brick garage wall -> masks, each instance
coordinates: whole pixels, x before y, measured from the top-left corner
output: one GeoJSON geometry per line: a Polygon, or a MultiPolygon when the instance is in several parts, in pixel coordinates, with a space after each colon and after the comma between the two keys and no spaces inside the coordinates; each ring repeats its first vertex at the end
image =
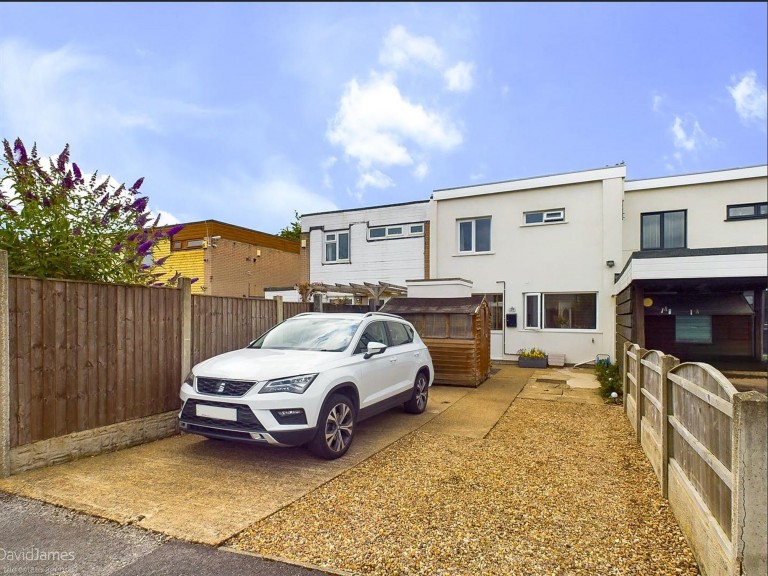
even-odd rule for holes
{"type": "Polygon", "coordinates": [[[207,295],[242,297],[264,297],[264,288],[275,286],[293,286],[299,282],[301,265],[300,254],[249,244],[227,239],[217,240],[216,247],[209,247],[206,251],[206,275],[207,295]]]}

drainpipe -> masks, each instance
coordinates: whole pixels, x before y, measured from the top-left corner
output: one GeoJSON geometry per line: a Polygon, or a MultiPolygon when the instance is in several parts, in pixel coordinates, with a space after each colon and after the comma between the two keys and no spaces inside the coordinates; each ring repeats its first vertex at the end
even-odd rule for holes
{"type": "Polygon", "coordinates": [[[502,357],[502,361],[504,355],[507,355],[506,346],[506,285],[506,281],[496,281],[496,283],[500,283],[503,285],[502,292],[502,357]]]}

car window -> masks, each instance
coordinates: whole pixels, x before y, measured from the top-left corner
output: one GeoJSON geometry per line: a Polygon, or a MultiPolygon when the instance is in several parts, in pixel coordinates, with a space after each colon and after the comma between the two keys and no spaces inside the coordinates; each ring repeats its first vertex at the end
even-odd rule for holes
{"type": "Polygon", "coordinates": [[[383,322],[372,322],[365,330],[362,335],[355,350],[355,353],[361,353],[366,351],[368,343],[373,342],[379,342],[388,345],[388,342],[386,334],[385,327],[383,322]]]}
{"type": "Polygon", "coordinates": [[[406,325],[399,322],[388,321],[387,324],[390,334],[392,346],[398,346],[404,344],[411,343],[413,340],[412,333],[409,332],[406,325]]]}
{"type": "Polygon", "coordinates": [[[360,320],[315,316],[304,316],[291,318],[276,326],[248,346],[252,348],[277,349],[311,350],[316,351],[344,351],[350,343],[360,323],[360,320]]]}

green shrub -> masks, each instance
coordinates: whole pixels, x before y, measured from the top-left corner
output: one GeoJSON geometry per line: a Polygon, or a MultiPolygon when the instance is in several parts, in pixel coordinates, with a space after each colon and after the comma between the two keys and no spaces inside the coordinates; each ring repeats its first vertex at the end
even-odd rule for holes
{"type": "Polygon", "coordinates": [[[622,380],[618,364],[607,361],[598,361],[595,366],[595,374],[600,385],[599,394],[605,399],[611,399],[611,392],[616,392],[621,397],[623,390],[622,380]]]}

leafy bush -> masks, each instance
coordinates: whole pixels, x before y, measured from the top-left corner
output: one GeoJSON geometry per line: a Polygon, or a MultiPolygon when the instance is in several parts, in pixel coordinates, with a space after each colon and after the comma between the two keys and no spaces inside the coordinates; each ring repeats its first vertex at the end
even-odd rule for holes
{"type": "Polygon", "coordinates": [[[89,179],[85,178],[77,164],[71,161],[68,143],[56,159],[45,160],[38,155],[36,146],[28,153],[22,141],[17,138],[12,148],[9,140],[3,140],[3,170],[5,174],[0,180],[0,248],[8,252],[9,273],[37,277],[153,285],[173,284],[178,278],[178,273],[164,283],[158,279],[165,274],[153,272],[165,259],[151,262],[152,249],[161,240],[169,238],[184,226],[179,225],[166,230],[155,228],[160,216],[149,226],[148,197],[138,195],[144,178],[139,179],[129,188],[94,173],[89,179]]]}
{"type": "Polygon", "coordinates": [[[622,380],[618,363],[611,363],[610,360],[601,361],[596,362],[595,369],[595,374],[600,385],[599,394],[605,399],[611,399],[611,392],[616,392],[620,397],[623,392],[622,380]]]}

